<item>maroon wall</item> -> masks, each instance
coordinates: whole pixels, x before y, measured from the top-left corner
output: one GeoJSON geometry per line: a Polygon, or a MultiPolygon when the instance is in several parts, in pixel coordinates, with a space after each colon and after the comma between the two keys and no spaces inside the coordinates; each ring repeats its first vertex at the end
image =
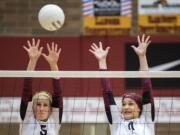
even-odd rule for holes
{"type": "MultiPolygon", "coordinates": [[[[59,44],[62,49],[62,53],[60,57],[59,66],[61,70],[81,70],[79,71],[86,70],[98,70],[98,66],[96,61],[94,57],[90,54],[88,50],[90,46],[93,42],[97,43],[101,40],[105,46],[111,46],[110,52],[108,58],[108,66],[109,70],[124,70],[124,64],[125,66],[124,57],[124,51],[125,43],[130,42],[136,42],[136,37],[124,37],[40,37],[41,41],[41,45],[45,47],[47,42],[55,42],[59,44]]],[[[28,57],[22,46],[26,44],[26,40],[31,40],[31,37],[0,37],[0,70],[25,70],[28,62],[28,57]]],[[[73,79],[67,78],[69,79],[61,79],[62,89],[63,87],[63,92],[65,96],[101,96],[100,90],[99,79],[73,79]]],[[[20,96],[22,88],[22,78],[0,78],[0,96],[20,96]]],[[[51,89],[50,79],[43,79],[39,78],[34,80],[34,91],[38,89],[42,89],[47,90],[51,89]]],[[[113,91],[116,95],[120,95],[124,90],[124,79],[111,79],[112,83],[113,91]]],[[[162,42],[180,43],[180,38],[174,36],[172,37],[168,36],[166,37],[152,37],[153,42],[161,43],[162,42]]],[[[46,62],[43,57],[38,61],[37,70],[49,70],[48,64],[46,62]]],[[[172,94],[172,91],[167,91],[163,94],[169,93],[172,94]]],[[[47,52],[46,47],[43,52],[47,52]]],[[[158,94],[160,92],[154,92],[158,94]]]]}

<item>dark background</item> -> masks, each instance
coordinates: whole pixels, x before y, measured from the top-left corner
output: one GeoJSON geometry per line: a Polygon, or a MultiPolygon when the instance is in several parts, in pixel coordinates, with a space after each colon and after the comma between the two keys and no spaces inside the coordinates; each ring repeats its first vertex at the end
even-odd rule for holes
{"type": "MultiPolygon", "coordinates": [[[[155,43],[153,42],[148,48],[147,54],[148,64],[149,62],[149,67],[153,67],[161,64],[171,62],[180,59],[180,47],[179,43],[164,42],[160,43],[155,43]]],[[[139,68],[138,58],[137,57],[133,50],[130,46],[137,43],[127,43],[126,47],[125,48],[126,51],[125,56],[125,69],[128,71],[138,70],[139,68]]],[[[154,78],[156,79],[152,79],[153,87],[154,88],[165,88],[163,89],[170,88],[179,88],[180,86],[180,79],[178,78],[154,78]]],[[[140,79],[126,79],[125,83],[127,88],[132,88],[141,86],[140,85],[140,79]]],[[[180,64],[172,68],[168,69],[168,71],[179,71],[180,69],[180,64]]]]}

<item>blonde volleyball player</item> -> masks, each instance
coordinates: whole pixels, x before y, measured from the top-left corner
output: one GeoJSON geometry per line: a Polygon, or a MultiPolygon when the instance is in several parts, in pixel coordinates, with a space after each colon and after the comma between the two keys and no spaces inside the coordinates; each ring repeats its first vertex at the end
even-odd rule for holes
{"type": "MultiPolygon", "coordinates": [[[[143,78],[142,81],[142,91],[143,89],[142,95],[139,95],[135,93],[127,93],[122,96],[122,105],[121,110],[120,112],[115,102],[112,92],[109,79],[104,79],[102,78],[101,80],[103,97],[105,105],[106,114],[109,122],[110,124],[111,135],[153,135],[155,134],[154,125],[154,119],[155,113],[153,95],[152,96],[151,80],[147,78],[143,78]]],[[[143,35],[140,39],[139,35],[137,38],[138,42],[138,46],[132,46],[133,49],[139,58],[140,68],[141,71],[148,71],[148,65],[146,57],[146,52],[147,48],[151,41],[150,42],[150,37],[145,37],[145,35],[143,35]]],[[[103,49],[102,44],[100,41],[99,46],[93,43],[90,50],[89,50],[96,58],[99,64],[100,71],[101,70],[107,70],[107,67],[106,58],[108,54],[110,47],[103,49]]]]}
{"type": "MultiPolygon", "coordinates": [[[[24,80],[24,84],[23,88],[22,97],[20,108],[20,114],[22,121],[22,123],[20,127],[20,134],[23,135],[58,135],[61,124],[62,115],[63,111],[63,106],[62,93],[58,78],[54,79],[52,79],[53,91],[52,95],[46,91],[42,91],[38,92],[32,96],[32,78],[25,78],[24,80]]],[[[61,50],[60,48],[59,50],[57,44],[52,43],[51,46],[47,43],[48,55],[42,53],[43,47],[40,47],[40,40],[35,41],[35,39],[32,39],[32,42],[28,41],[27,42],[28,45],[23,47],[27,52],[29,56],[29,62],[27,68],[27,70],[34,70],[36,66],[36,64],[40,56],[42,55],[48,63],[50,67],[51,70],[58,70],[58,68],[57,64],[61,50]]]]}

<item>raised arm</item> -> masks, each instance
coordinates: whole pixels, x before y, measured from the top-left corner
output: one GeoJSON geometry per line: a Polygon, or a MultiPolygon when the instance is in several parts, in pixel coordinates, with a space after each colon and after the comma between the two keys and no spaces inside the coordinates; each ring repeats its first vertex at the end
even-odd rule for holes
{"type": "Polygon", "coordinates": [[[139,59],[140,69],[142,71],[146,71],[150,70],[148,68],[148,64],[146,54],[147,48],[151,42],[150,40],[150,36],[145,37],[145,35],[143,35],[141,39],[140,36],[137,37],[138,45],[137,47],[133,45],[134,46],[131,46],[137,55],[139,59]]]}
{"type": "MultiPolygon", "coordinates": [[[[27,70],[29,70],[30,71],[35,69],[36,65],[37,62],[42,52],[43,48],[41,46],[39,49],[40,41],[38,38],[37,43],[33,37],[32,41],[27,40],[27,46],[23,46],[23,47],[28,54],[29,58],[29,61],[27,66],[27,70]]],[[[26,113],[28,102],[31,101],[32,97],[32,79],[30,78],[25,78],[24,81],[22,95],[20,109],[20,115],[22,120],[24,120],[25,115],[26,113]]]]}
{"type": "MultiPolygon", "coordinates": [[[[102,91],[105,107],[107,117],[109,121],[109,123],[112,123],[112,117],[110,111],[110,105],[114,105],[116,104],[113,96],[111,87],[109,79],[101,78],[102,91]]],[[[99,45],[97,45],[94,43],[92,44],[90,49],[89,50],[95,57],[97,59],[99,67],[99,69],[105,71],[103,70],[107,70],[107,65],[106,58],[108,54],[110,47],[108,47],[105,49],[104,50],[101,42],[99,42],[99,45]]]]}
{"type": "MultiPolygon", "coordinates": [[[[132,47],[137,55],[139,59],[140,69],[142,71],[147,71],[149,70],[146,54],[147,48],[151,42],[150,37],[150,36],[145,37],[145,35],[144,35],[140,38],[139,36],[137,37],[138,45],[137,47],[133,46],[132,47]]],[[[155,111],[154,110],[154,100],[152,91],[152,87],[151,80],[148,78],[144,78],[141,80],[142,84],[142,88],[143,92],[142,94],[142,98],[143,102],[142,100],[143,105],[150,103],[151,103],[151,110],[152,120],[154,120],[155,111]]]]}
{"type": "MultiPolygon", "coordinates": [[[[59,78],[55,78],[53,79],[52,80],[53,89],[52,98],[52,107],[59,108],[59,123],[61,123],[63,110],[63,103],[62,92],[59,80],[59,78]]],[[[42,54],[46,60],[49,64],[51,71],[56,71],[60,70],[58,68],[57,62],[58,63],[60,52],[61,54],[61,49],[58,49],[58,45],[54,43],[52,43],[51,46],[48,44],[47,43],[48,55],[44,54],[44,53],[42,54]]]]}

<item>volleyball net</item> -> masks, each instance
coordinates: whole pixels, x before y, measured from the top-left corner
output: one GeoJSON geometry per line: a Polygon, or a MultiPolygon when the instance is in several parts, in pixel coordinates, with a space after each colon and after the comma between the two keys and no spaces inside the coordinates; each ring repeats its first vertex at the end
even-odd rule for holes
{"type": "MultiPolygon", "coordinates": [[[[1,93],[0,102],[0,123],[19,123],[20,121],[19,109],[23,82],[23,78],[30,77],[33,79],[33,83],[35,83],[34,92],[41,90],[47,90],[51,89],[50,82],[51,78],[55,78],[60,77],[61,86],[63,91],[64,110],[63,115],[63,123],[107,123],[107,120],[102,97],[100,82],[100,78],[110,78],[112,81],[112,88],[115,98],[117,104],[121,108],[121,94],[128,92],[139,92],[140,86],[134,88],[126,86],[128,84],[126,79],[137,80],[141,78],[162,79],[160,80],[173,79],[176,83],[180,78],[180,71],[0,71],[0,95],[1,93]]],[[[169,87],[168,89],[160,87],[158,88],[153,86],[153,91],[155,94],[156,120],[157,123],[180,123],[180,87],[169,87]]]]}
{"type": "Polygon", "coordinates": [[[63,78],[148,78],[180,78],[180,71],[14,71],[6,70],[4,71],[0,71],[0,77],[15,77],[20,78],[18,77],[23,77],[48,78],[54,78],[58,77],[63,78]]]}

